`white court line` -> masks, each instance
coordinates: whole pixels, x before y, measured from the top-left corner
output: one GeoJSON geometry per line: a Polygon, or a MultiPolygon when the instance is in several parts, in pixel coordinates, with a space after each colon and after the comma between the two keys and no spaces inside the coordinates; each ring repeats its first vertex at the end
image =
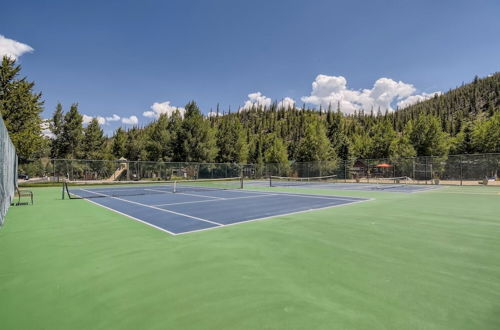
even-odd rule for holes
{"type": "Polygon", "coordinates": [[[353,197],[333,195],[310,194],[300,193],[302,192],[292,193],[288,193],[280,191],[259,190],[245,189],[232,189],[228,191],[240,193],[250,193],[259,194],[278,195],[288,196],[301,197],[314,198],[327,199],[336,199],[352,201],[353,200],[364,199],[368,199],[370,198],[358,197],[353,197]]]}
{"type": "Polygon", "coordinates": [[[83,189],[81,189],[81,190],[96,194],[115,199],[129,203],[138,205],[149,208],[155,209],[161,211],[178,215],[186,217],[205,222],[213,224],[220,226],[223,226],[223,224],[212,221],[205,219],[177,212],[148,205],[141,203],[120,198],[103,194],[97,193],[83,189]]]}
{"type": "Polygon", "coordinates": [[[263,195],[246,196],[242,197],[226,198],[219,198],[219,200],[208,200],[194,201],[180,202],[174,203],[162,204],[152,205],[155,206],[167,206],[174,205],[191,204],[198,203],[213,202],[222,201],[233,200],[246,199],[263,197],[279,195],[277,194],[261,194],[263,195]]]}
{"type": "MultiPolygon", "coordinates": [[[[367,198],[349,197],[340,196],[330,195],[332,196],[326,195],[320,195],[297,193],[288,193],[277,191],[275,192],[269,192],[269,194],[298,197],[314,198],[321,199],[335,199],[351,201],[356,201],[360,199],[365,199],[367,198]]],[[[256,192],[266,193],[266,191],[246,190],[243,191],[248,192],[256,192]]]]}
{"type": "Polygon", "coordinates": [[[442,194],[456,194],[475,195],[483,195],[492,196],[496,196],[500,195],[500,192],[495,193],[495,192],[488,193],[488,192],[483,193],[481,192],[465,192],[449,191],[435,191],[442,194]]]}
{"type": "Polygon", "coordinates": [[[148,188],[144,188],[144,190],[158,192],[171,194],[172,193],[174,193],[170,190],[164,190],[154,189],[148,188]]]}
{"type": "Polygon", "coordinates": [[[324,207],[305,210],[292,212],[283,214],[279,214],[260,218],[241,221],[228,224],[224,224],[220,227],[207,228],[195,230],[183,232],[176,234],[177,236],[191,233],[204,231],[217,228],[221,228],[240,224],[245,223],[264,220],[274,218],[291,215],[303,213],[328,209],[338,207],[365,202],[376,200],[373,198],[362,200],[349,202],[337,205],[328,206],[324,207]]]}
{"type": "MultiPolygon", "coordinates": [[[[183,193],[178,192],[174,194],[181,194],[191,196],[198,197],[202,197],[216,199],[220,199],[220,197],[210,196],[196,194],[184,193],[183,193]]],[[[164,191],[152,189],[148,189],[146,190],[153,191],[164,192],[164,191]]],[[[174,193],[170,191],[166,192],[169,193],[173,194],[174,193]]]]}
{"type": "MultiPolygon", "coordinates": [[[[197,197],[202,197],[216,199],[221,199],[223,198],[213,196],[209,196],[196,194],[184,193],[178,192],[175,194],[180,194],[185,195],[197,197]]],[[[145,189],[145,190],[157,192],[173,194],[173,192],[171,191],[167,191],[152,189],[145,189]]]]}
{"type": "Polygon", "coordinates": [[[173,235],[179,235],[177,234],[169,231],[165,229],[150,223],[134,217],[125,213],[121,212],[117,210],[106,206],[95,202],[88,199],[84,199],[87,201],[98,206],[102,207],[106,209],[134,220],[149,226],[167,233],[173,235]]]}
{"type": "MultiPolygon", "coordinates": [[[[238,192],[261,194],[258,196],[244,196],[248,197],[278,196],[280,195],[287,196],[298,197],[343,200],[348,202],[339,205],[335,205],[299,211],[273,215],[271,216],[260,218],[241,221],[228,224],[223,224],[177,212],[156,207],[115,197],[92,191],[81,189],[82,191],[86,191],[94,194],[103,196],[146,207],[194,219],[214,224],[216,225],[215,227],[200,229],[178,233],[174,233],[162,228],[147,222],[121,212],[109,207],[100,204],[87,199],[86,200],[96,205],[100,206],[117,213],[150,226],[168,233],[175,236],[191,233],[203,231],[216,228],[230,226],[248,222],[258,221],[277,217],[303,213],[312,211],[321,210],[348,205],[369,201],[376,200],[373,198],[365,198],[362,200],[357,200],[360,198],[352,198],[339,196],[315,195],[311,195],[299,193],[291,193],[275,192],[255,190],[238,190],[238,192]]],[[[203,197],[208,197],[204,195],[199,195],[203,197]]]]}

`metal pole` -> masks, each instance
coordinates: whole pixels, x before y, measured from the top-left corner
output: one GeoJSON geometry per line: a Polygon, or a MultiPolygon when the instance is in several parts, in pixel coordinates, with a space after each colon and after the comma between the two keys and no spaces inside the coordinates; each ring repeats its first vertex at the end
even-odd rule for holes
{"type": "Polygon", "coordinates": [[[462,156],[459,156],[460,170],[460,186],[464,185],[463,184],[463,171],[462,156]]]}
{"type": "Polygon", "coordinates": [[[344,160],[344,183],[347,183],[347,168],[348,160],[344,160]]]}
{"type": "Polygon", "coordinates": [[[415,159],[414,157],[412,161],[413,169],[413,180],[417,179],[416,178],[415,171],[415,159]]]}
{"type": "Polygon", "coordinates": [[[428,184],[427,181],[428,181],[427,177],[428,163],[427,165],[428,161],[426,156],[425,158],[425,173],[424,171],[425,178],[425,182],[426,186],[428,184]]]}

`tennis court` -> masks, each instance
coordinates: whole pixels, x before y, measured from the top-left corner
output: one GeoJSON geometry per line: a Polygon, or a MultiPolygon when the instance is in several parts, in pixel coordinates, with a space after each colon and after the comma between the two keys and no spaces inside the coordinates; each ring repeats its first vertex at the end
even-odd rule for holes
{"type": "Polygon", "coordinates": [[[315,195],[237,189],[238,181],[222,180],[216,184],[209,182],[203,186],[204,181],[180,185],[175,183],[140,185],[122,185],[103,187],[70,187],[66,189],[71,197],[84,199],[143,223],[174,235],[187,233],[216,228],[288,214],[303,212],[357,203],[370,200],[366,198],[315,195]]]}
{"type": "Polygon", "coordinates": [[[400,193],[413,193],[426,191],[441,188],[436,185],[422,185],[412,184],[412,180],[406,177],[373,179],[371,183],[364,183],[344,182],[336,178],[336,176],[328,176],[308,178],[282,177],[273,176],[266,180],[255,180],[246,184],[250,186],[261,187],[285,187],[289,188],[320,189],[342,190],[351,191],[374,191],[400,193]]]}

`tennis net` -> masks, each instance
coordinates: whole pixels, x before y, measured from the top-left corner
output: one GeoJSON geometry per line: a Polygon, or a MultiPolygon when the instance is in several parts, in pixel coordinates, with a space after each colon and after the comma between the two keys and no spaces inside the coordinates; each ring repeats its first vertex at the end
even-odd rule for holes
{"type": "Polygon", "coordinates": [[[308,185],[322,184],[329,183],[336,183],[336,175],[330,175],[332,176],[310,177],[290,177],[270,176],[269,181],[270,183],[270,187],[295,186],[308,185]]]}
{"type": "Polygon", "coordinates": [[[381,190],[400,189],[402,186],[407,185],[412,183],[413,181],[411,178],[407,177],[394,177],[392,178],[380,178],[372,179],[370,183],[374,183],[373,189],[376,190],[381,190]]]}
{"type": "Polygon", "coordinates": [[[398,185],[405,184],[410,184],[414,181],[409,177],[403,176],[402,177],[398,177],[384,178],[383,177],[379,178],[373,178],[369,181],[371,181],[374,183],[382,185],[387,184],[394,184],[398,185]]]}
{"type": "Polygon", "coordinates": [[[108,197],[137,196],[142,195],[151,195],[211,191],[218,190],[243,189],[243,180],[240,176],[235,178],[211,179],[188,180],[168,181],[130,181],[108,182],[102,182],[98,183],[94,181],[89,182],[81,181],[63,182],[63,200],[66,196],[70,199],[86,199],[108,197]]]}

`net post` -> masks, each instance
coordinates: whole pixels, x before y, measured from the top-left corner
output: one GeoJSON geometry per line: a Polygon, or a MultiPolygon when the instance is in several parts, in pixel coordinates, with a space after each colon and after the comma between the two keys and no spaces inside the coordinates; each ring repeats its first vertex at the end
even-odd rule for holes
{"type": "Polygon", "coordinates": [[[177,191],[177,181],[174,181],[173,186],[173,193],[176,193],[177,191]]]}
{"type": "Polygon", "coordinates": [[[272,187],[272,177],[270,174],[269,179],[269,186],[272,187]]]}
{"type": "Polygon", "coordinates": [[[66,199],[65,198],[65,183],[63,180],[62,187],[62,200],[66,199]]]}
{"type": "Polygon", "coordinates": [[[243,174],[240,178],[240,189],[243,189],[244,187],[244,183],[243,174]]]}

